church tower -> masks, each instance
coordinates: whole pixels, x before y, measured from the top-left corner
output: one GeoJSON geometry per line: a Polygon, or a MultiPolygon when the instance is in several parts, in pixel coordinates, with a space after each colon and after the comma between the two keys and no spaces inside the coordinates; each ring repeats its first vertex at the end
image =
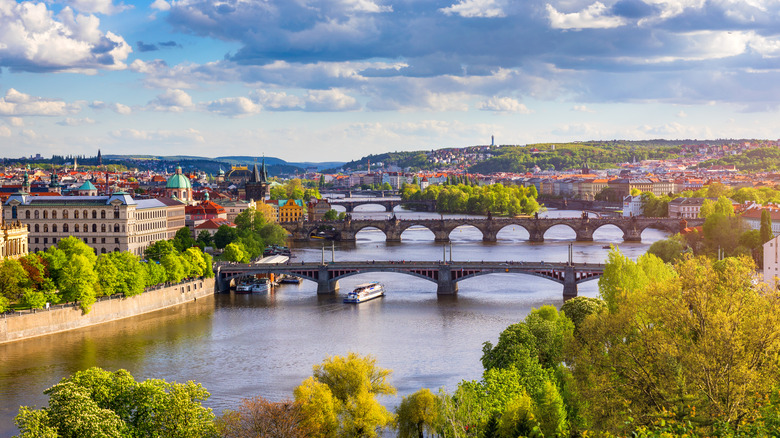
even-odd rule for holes
{"type": "Polygon", "coordinates": [[[269,184],[268,183],[267,171],[265,163],[263,158],[262,164],[259,170],[256,163],[255,163],[251,174],[249,180],[245,185],[246,199],[250,201],[250,199],[260,203],[264,202],[268,189],[269,184]]]}

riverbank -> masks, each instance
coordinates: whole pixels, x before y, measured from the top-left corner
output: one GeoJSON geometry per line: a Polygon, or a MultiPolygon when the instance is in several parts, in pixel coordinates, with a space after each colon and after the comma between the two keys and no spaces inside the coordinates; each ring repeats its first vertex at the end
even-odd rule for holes
{"type": "Polygon", "coordinates": [[[114,298],[97,301],[86,316],[78,306],[53,307],[47,310],[40,310],[30,313],[0,315],[0,344],[86,327],[135,316],[194,301],[214,294],[214,278],[201,278],[157,289],[153,289],[129,298],[114,298]]]}

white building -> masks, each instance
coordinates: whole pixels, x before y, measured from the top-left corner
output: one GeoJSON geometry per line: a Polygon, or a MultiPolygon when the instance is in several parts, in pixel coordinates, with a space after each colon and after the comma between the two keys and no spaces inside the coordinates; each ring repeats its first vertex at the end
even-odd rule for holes
{"type": "Polygon", "coordinates": [[[634,196],[628,195],[623,200],[623,217],[633,217],[642,216],[643,214],[642,198],[641,195],[634,196]]]}
{"type": "Polygon", "coordinates": [[[780,280],[780,234],[778,236],[770,240],[763,245],[763,274],[764,280],[769,286],[773,288],[777,287],[778,280],[780,280]]]}

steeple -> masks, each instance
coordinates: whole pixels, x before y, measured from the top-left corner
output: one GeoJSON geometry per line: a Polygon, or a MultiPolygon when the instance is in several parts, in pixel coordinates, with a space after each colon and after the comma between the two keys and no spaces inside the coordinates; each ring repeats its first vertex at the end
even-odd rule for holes
{"type": "Polygon", "coordinates": [[[97,155],[97,164],[98,166],[102,166],[102,157],[100,149],[99,148],[97,155]]]}
{"type": "Polygon", "coordinates": [[[261,182],[261,177],[256,162],[253,167],[253,170],[251,175],[250,176],[249,182],[255,183],[260,182],[261,182]]]}
{"type": "Polygon", "coordinates": [[[26,169],[23,178],[22,188],[22,192],[26,193],[30,193],[30,185],[28,172],[26,169]]]}
{"type": "Polygon", "coordinates": [[[261,167],[260,176],[260,180],[257,182],[267,183],[268,178],[267,173],[267,169],[265,163],[264,157],[263,156],[261,167]]]}

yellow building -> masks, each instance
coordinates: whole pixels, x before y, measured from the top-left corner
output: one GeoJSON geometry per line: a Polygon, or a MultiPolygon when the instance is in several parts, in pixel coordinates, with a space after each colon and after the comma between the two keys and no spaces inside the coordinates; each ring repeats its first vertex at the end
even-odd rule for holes
{"type": "Polygon", "coordinates": [[[0,260],[7,258],[17,259],[28,254],[28,237],[29,233],[27,227],[17,220],[15,221],[6,221],[2,220],[2,204],[0,204],[0,260]]]}
{"type": "Polygon", "coordinates": [[[293,222],[297,221],[302,218],[304,213],[303,202],[300,200],[278,200],[279,210],[278,208],[279,216],[279,222],[293,222]]]}

